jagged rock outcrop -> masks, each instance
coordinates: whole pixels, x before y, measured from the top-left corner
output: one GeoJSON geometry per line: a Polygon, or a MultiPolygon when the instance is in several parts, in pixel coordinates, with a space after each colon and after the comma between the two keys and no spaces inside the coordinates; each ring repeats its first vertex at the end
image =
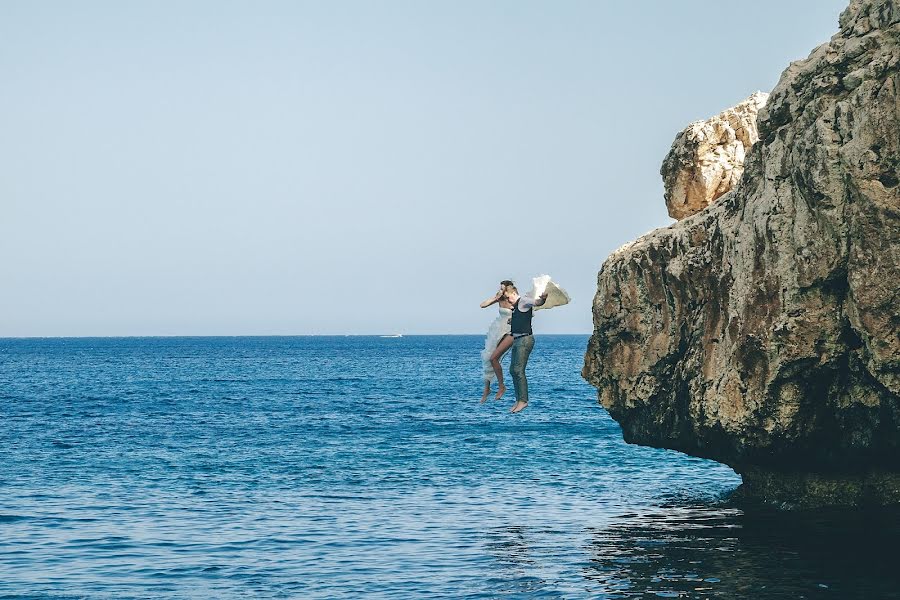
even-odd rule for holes
{"type": "Polygon", "coordinates": [[[586,353],[583,376],[598,388],[600,402],[621,425],[626,441],[681,451],[727,463],[744,477],[743,493],[769,500],[804,505],[900,501],[900,158],[900,0],[853,0],[840,17],[840,30],[830,41],[787,68],[758,117],[759,139],[746,158],[744,175],[735,189],[699,213],[628,244],[609,256],[600,272],[593,308],[595,328],[586,353]]]}
{"type": "Polygon", "coordinates": [[[747,99],[709,119],[693,122],[676,136],[671,149],[665,158],[660,171],[664,182],[666,204],[670,217],[680,220],[698,212],[723,195],[733,189],[741,177],[746,154],[758,139],[757,114],[768,98],[768,94],[756,92],[747,99]]]}

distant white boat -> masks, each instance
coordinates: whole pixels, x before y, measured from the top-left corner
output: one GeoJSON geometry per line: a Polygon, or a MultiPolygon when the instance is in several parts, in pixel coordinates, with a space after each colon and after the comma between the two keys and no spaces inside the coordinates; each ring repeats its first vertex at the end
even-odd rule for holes
{"type": "Polygon", "coordinates": [[[402,334],[394,334],[392,335],[382,335],[379,337],[384,338],[401,338],[403,337],[402,334]]]}

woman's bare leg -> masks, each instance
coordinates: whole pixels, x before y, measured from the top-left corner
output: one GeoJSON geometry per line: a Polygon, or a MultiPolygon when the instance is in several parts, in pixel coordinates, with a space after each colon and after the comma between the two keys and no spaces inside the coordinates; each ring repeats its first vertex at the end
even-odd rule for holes
{"type": "Polygon", "coordinates": [[[490,381],[486,380],[485,379],[484,386],[483,395],[481,399],[480,403],[484,403],[487,399],[488,396],[490,392],[490,381]]]}
{"type": "Polygon", "coordinates": [[[500,363],[500,359],[507,350],[512,346],[513,338],[511,335],[506,335],[501,340],[492,354],[490,360],[498,381],[498,391],[494,399],[500,399],[506,391],[506,387],[504,383],[502,368],[500,363]]]}

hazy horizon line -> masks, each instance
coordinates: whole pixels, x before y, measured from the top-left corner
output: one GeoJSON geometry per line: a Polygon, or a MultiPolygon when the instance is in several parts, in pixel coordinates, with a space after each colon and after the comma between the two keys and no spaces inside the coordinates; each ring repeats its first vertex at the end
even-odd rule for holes
{"type": "MultiPolygon", "coordinates": [[[[0,336],[0,340],[55,339],[135,339],[158,338],[253,338],[276,337],[280,338],[295,337],[383,337],[387,338],[406,337],[469,337],[473,336],[484,337],[484,333],[423,333],[409,334],[387,333],[354,333],[350,334],[340,333],[310,333],[306,334],[203,334],[199,335],[185,334],[122,335],[56,335],[0,336]]],[[[534,335],[538,337],[547,335],[562,336],[589,336],[593,332],[576,333],[540,332],[534,335]]]]}

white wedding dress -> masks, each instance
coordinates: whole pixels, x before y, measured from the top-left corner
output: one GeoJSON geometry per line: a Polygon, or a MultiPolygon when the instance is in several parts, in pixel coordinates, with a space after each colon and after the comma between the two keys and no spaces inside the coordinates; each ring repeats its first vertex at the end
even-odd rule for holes
{"type": "Polygon", "coordinates": [[[487,333],[484,350],[482,352],[484,379],[486,383],[490,383],[496,379],[490,360],[490,358],[503,336],[510,333],[510,321],[512,314],[512,309],[500,307],[498,317],[491,324],[487,333]]]}

